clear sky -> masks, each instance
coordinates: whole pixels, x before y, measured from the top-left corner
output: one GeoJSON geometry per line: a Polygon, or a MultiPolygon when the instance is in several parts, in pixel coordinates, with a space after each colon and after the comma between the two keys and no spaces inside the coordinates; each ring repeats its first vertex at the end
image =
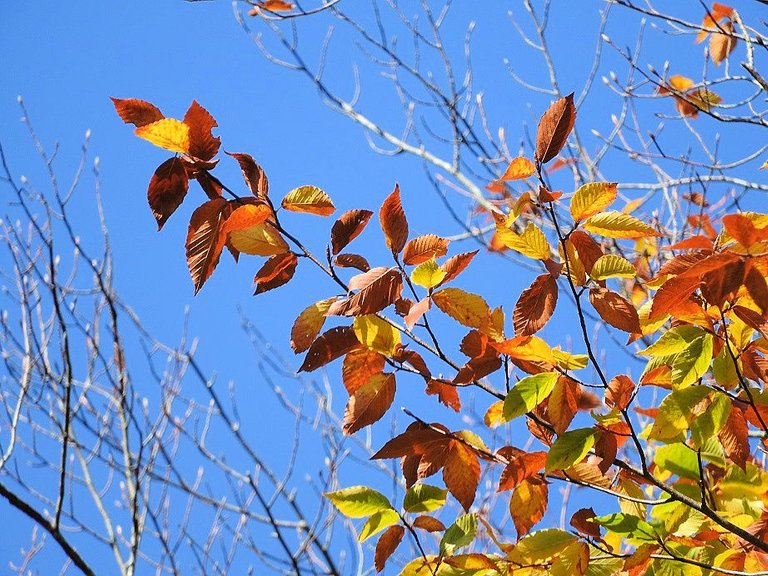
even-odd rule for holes
{"type": "MultiPolygon", "coordinates": [[[[260,380],[251,346],[241,327],[242,315],[251,319],[279,352],[294,361],[288,345],[290,327],[297,313],[311,302],[336,294],[333,286],[303,263],[293,284],[280,290],[252,298],[252,278],[260,259],[245,257],[237,266],[226,256],[199,295],[194,298],[182,247],[193,203],[188,200],[159,235],[146,201],[146,187],[153,170],[168,155],[138,138],[118,118],[108,97],[139,98],[154,102],[168,116],[181,118],[194,98],[217,118],[224,150],[251,153],[268,172],[275,201],[294,186],[311,183],[328,191],[340,212],[352,208],[376,209],[398,180],[413,235],[432,232],[448,235],[459,232],[425,178],[421,164],[410,157],[381,157],[368,148],[360,129],[323,105],[313,87],[293,74],[268,63],[234,20],[229,1],[135,0],[131,2],[37,2],[6,0],[0,7],[0,136],[13,171],[43,185],[45,171],[29,142],[16,99],[20,94],[44,145],[61,145],[57,162],[64,180],[73,173],[86,129],[91,131],[89,159],[100,158],[105,209],[115,256],[117,289],[158,338],[172,344],[180,338],[185,315],[189,314],[188,334],[200,338],[199,356],[206,371],[217,373],[222,386],[231,379],[250,391],[253,404],[239,407],[247,426],[268,460],[282,467],[291,434],[290,421],[260,380]]],[[[531,93],[516,85],[505,71],[504,56],[520,74],[539,82],[543,74],[541,64],[521,45],[506,17],[507,8],[522,12],[519,1],[463,4],[453,12],[450,30],[460,39],[468,19],[477,19],[475,67],[494,125],[504,126],[513,152],[549,102],[549,96],[531,93]]],[[[602,1],[554,2],[551,41],[565,92],[581,89],[598,33],[596,13],[602,1]]],[[[342,28],[332,49],[328,77],[352,93],[352,60],[361,62],[364,108],[395,127],[402,113],[393,103],[392,92],[360,55],[343,46],[348,35],[342,28]]],[[[493,305],[512,306],[517,295],[535,276],[530,272],[510,273],[498,281],[499,257],[482,256],[462,286],[483,293],[493,305]]],[[[686,45],[673,54],[650,42],[644,59],[662,69],[665,58],[673,60],[673,71],[694,77],[701,72],[700,47],[686,45]]],[[[611,95],[600,86],[586,104],[578,121],[602,131],[610,130],[611,95]]],[[[292,226],[315,247],[321,247],[332,221],[297,214],[292,226]]],[[[0,530],[0,573],[29,539],[25,530],[0,530]]],[[[620,45],[631,44],[638,29],[638,18],[615,16],[607,31],[620,45]]],[[[93,204],[87,184],[79,196],[78,224],[86,231],[93,223],[93,204]]],[[[421,413],[461,425],[449,412],[418,392],[421,413]]],[[[356,248],[384,255],[378,224],[372,221],[366,236],[356,248]]],[[[236,163],[224,156],[216,173],[230,186],[242,186],[236,163]]],[[[315,54],[327,22],[319,17],[309,25],[304,39],[315,54]]],[[[567,308],[544,333],[566,346],[567,308]]],[[[648,177],[618,163],[611,180],[648,177]]],[[[344,411],[337,364],[328,369],[337,389],[337,413],[344,411]]],[[[759,16],[758,3],[745,1],[739,7],[747,19],[759,16]]],[[[738,153],[755,142],[724,142],[724,153],[738,153]]],[[[350,484],[365,480],[352,464],[341,476],[350,484]]],[[[379,444],[392,434],[385,421],[373,433],[379,444]]],[[[299,465],[312,474],[323,462],[309,456],[299,465]]],[[[621,70],[621,59],[609,53],[604,70],[621,70]]],[[[672,115],[671,103],[654,99],[649,106],[672,115]]],[[[614,355],[614,369],[640,370],[614,355]]],[[[717,128],[702,120],[703,135],[710,138],[717,128]]],[[[690,1],[686,13],[698,15],[699,3],[690,1]]],[[[411,396],[406,390],[394,403],[403,406],[411,396]]],[[[188,199],[202,198],[193,185],[188,199]]],[[[456,56],[461,56],[461,42],[453,42],[456,56]]],[[[475,248],[466,245],[452,249],[452,253],[475,248]]],[[[262,24],[254,19],[250,24],[257,31],[262,24]]],[[[11,514],[0,501],[0,514],[11,514]]],[[[482,414],[485,400],[477,404],[482,414]]]]}

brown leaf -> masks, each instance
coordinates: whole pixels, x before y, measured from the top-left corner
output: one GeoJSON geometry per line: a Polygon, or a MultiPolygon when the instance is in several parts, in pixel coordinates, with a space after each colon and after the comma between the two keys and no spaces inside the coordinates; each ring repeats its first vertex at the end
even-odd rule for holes
{"type": "Polygon", "coordinates": [[[576,117],[576,110],[573,100],[573,93],[554,102],[542,116],[538,125],[535,156],[538,163],[543,164],[555,157],[563,147],[574,125],[576,117]]]}
{"type": "Polygon", "coordinates": [[[750,455],[750,448],[748,434],[748,425],[743,411],[733,403],[731,409],[727,422],[718,434],[718,438],[724,449],[729,459],[745,471],[746,463],[750,455]]]}
{"type": "Polygon", "coordinates": [[[570,525],[583,535],[589,536],[599,541],[602,541],[599,525],[588,520],[597,516],[591,507],[589,508],[583,508],[574,513],[570,521],[570,525]]]}
{"type": "Polygon", "coordinates": [[[609,382],[605,395],[606,404],[617,409],[622,410],[626,409],[632,398],[635,388],[635,384],[629,376],[623,375],[618,375],[609,382]]]}
{"type": "Polygon", "coordinates": [[[433,234],[428,234],[411,239],[405,246],[403,253],[403,262],[408,265],[416,265],[427,261],[434,257],[436,258],[446,255],[450,240],[439,237],[433,234]]]}
{"type": "Polygon", "coordinates": [[[367,260],[361,255],[349,253],[341,254],[335,257],[334,263],[336,266],[344,268],[355,268],[363,272],[367,272],[370,270],[370,266],[367,260]]]}
{"type": "Polygon", "coordinates": [[[374,269],[364,274],[367,284],[363,284],[359,291],[347,300],[338,301],[332,305],[327,314],[331,315],[356,316],[377,313],[397,301],[402,291],[402,276],[398,270],[393,269],[385,270],[382,274],[379,269],[374,269]]]}
{"type": "Polygon", "coordinates": [[[575,230],[569,236],[569,240],[573,245],[584,267],[586,273],[591,273],[593,267],[596,261],[603,255],[603,251],[598,243],[588,234],[580,230],[575,230]]]}
{"type": "Polygon", "coordinates": [[[469,264],[479,251],[477,250],[471,252],[454,255],[443,263],[442,267],[446,274],[445,278],[440,282],[439,286],[441,286],[456,278],[469,264]]]}
{"type": "Polygon", "coordinates": [[[214,199],[223,195],[223,187],[220,181],[216,177],[211,175],[207,170],[197,170],[189,177],[195,178],[209,199],[214,199]]]}
{"type": "Polygon", "coordinates": [[[447,448],[452,439],[448,435],[448,429],[437,423],[426,425],[419,422],[414,422],[407,427],[406,431],[388,441],[384,446],[371,457],[372,460],[395,458],[414,455],[422,455],[441,450],[447,448]]]}
{"type": "Polygon", "coordinates": [[[753,300],[762,311],[764,315],[768,315],[768,284],[764,275],[754,267],[751,267],[745,276],[744,280],[744,284],[753,300]]]}
{"type": "Polygon", "coordinates": [[[537,277],[530,286],[522,292],[515,306],[513,314],[513,323],[516,335],[532,335],[544,327],[551,317],[555,309],[558,295],[558,288],[555,280],[551,274],[544,274],[537,277]]]}
{"type": "Polygon", "coordinates": [[[509,508],[517,533],[518,539],[528,533],[532,527],[542,519],[547,508],[548,502],[548,487],[546,482],[543,478],[536,476],[524,481],[516,488],[510,500],[509,508]]]}
{"type": "Polygon", "coordinates": [[[246,183],[252,194],[258,198],[264,199],[268,196],[269,188],[268,178],[265,172],[254,160],[250,155],[243,153],[237,153],[227,152],[225,153],[234,158],[239,164],[246,183]]]}
{"type": "Polygon", "coordinates": [[[385,364],[385,357],[377,352],[366,348],[362,348],[349,352],[345,357],[342,366],[342,379],[348,394],[352,395],[375,375],[383,372],[385,364]]]}
{"type": "Polygon", "coordinates": [[[415,528],[419,528],[426,531],[430,532],[434,532],[443,531],[446,529],[443,523],[439,520],[433,517],[425,515],[421,515],[414,519],[412,524],[415,528]]]}
{"type": "Polygon", "coordinates": [[[745,273],[745,262],[742,260],[737,260],[718,269],[707,273],[701,277],[701,294],[708,303],[721,307],[728,300],[732,300],[735,296],[739,288],[743,284],[745,273]]]}
{"type": "Polygon", "coordinates": [[[512,459],[502,472],[499,481],[498,491],[511,490],[527,479],[537,474],[544,468],[546,461],[547,453],[542,451],[537,452],[523,453],[512,459]]]}
{"type": "Polygon", "coordinates": [[[426,395],[437,395],[439,402],[452,409],[456,412],[460,412],[461,404],[457,388],[457,387],[438,379],[430,379],[427,384],[426,391],[426,395]]]}
{"type": "Polygon", "coordinates": [[[363,385],[355,391],[348,401],[343,421],[343,430],[344,434],[350,435],[362,428],[378,421],[386,412],[393,402],[396,388],[394,373],[381,373],[371,378],[363,385]]]}
{"type": "Polygon", "coordinates": [[[189,126],[189,136],[190,140],[189,153],[190,156],[204,161],[209,161],[218,153],[221,143],[219,137],[213,137],[211,133],[212,129],[218,126],[215,120],[206,109],[201,106],[197,101],[193,100],[182,121],[189,126]]]}
{"type": "Polygon", "coordinates": [[[443,470],[443,479],[448,490],[459,502],[465,510],[469,510],[475,498],[477,487],[479,483],[481,470],[479,461],[475,452],[467,446],[457,440],[452,440],[449,447],[443,470]]]}
{"type": "Polygon", "coordinates": [[[151,179],[147,193],[148,201],[157,222],[159,231],[171,215],[182,203],[188,190],[188,177],[184,163],[179,157],[173,157],[162,163],[156,170],[151,179]]]}
{"type": "Polygon", "coordinates": [[[616,293],[604,288],[593,288],[590,292],[589,297],[590,301],[597,312],[603,320],[612,326],[619,329],[632,334],[641,332],[637,311],[633,305],[623,297],[616,293]]]}
{"type": "Polygon", "coordinates": [[[405,245],[408,237],[408,224],[402,206],[400,195],[399,185],[396,184],[392,193],[386,198],[381,207],[379,215],[381,225],[384,233],[387,246],[394,254],[399,254],[405,245]]]}
{"type": "Polygon", "coordinates": [[[460,346],[460,351],[470,358],[477,358],[486,354],[489,340],[487,335],[482,333],[477,330],[470,330],[462,340],[460,346]]]}
{"type": "Polygon", "coordinates": [[[333,225],[331,231],[332,254],[337,254],[363,231],[373,213],[372,211],[356,209],[345,212],[333,225]]]}
{"type": "Polygon", "coordinates": [[[220,233],[224,223],[232,211],[231,205],[225,199],[219,198],[205,202],[193,212],[189,226],[186,241],[186,254],[188,266],[193,283],[195,295],[199,292],[206,280],[210,277],[219,261],[226,237],[220,233]]]}
{"type": "Polygon", "coordinates": [[[265,292],[283,285],[291,280],[295,272],[298,261],[296,255],[292,252],[275,255],[268,259],[259,271],[255,275],[254,282],[256,286],[255,295],[265,292]]]}
{"type": "Polygon", "coordinates": [[[130,123],[137,127],[143,126],[155,122],[164,118],[163,114],[157,107],[150,103],[139,99],[122,99],[110,97],[114,106],[121,119],[126,123],[130,123]]]}
{"type": "Polygon", "coordinates": [[[430,371],[421,355],[416,351],[408,349],[401,345],[400,345],[395,353],[392,357],[392,360],[399,363],[409,363],[414,369],[418,371],[420,375],[428,381],[431,377],[430,371]]]}
{"type": "Polygon", "coordinates": [[[458,385],[465,385],[481,379],[498,370],[501,366],[502,362],[500,357],[492,350],[490,354],[472,359],[460,368],[453,380],[453,384],[458,385]]]}
{"type": "Polygon", "coordinates": [[[375,548],[374,561],[375,567],[377,572],[382,572],[388,559],[397,548],[403,539],[404,533],[404,526],[396,525],[388,528],[379,539],[375,548]]]}
{"type": "Polygon", "coordinates": [[[559,435],[563,433],[569,426],[578,411],[578,400],[581,395],[581,388],[579,384],[570,378],[561,376],[556,383],[554,388],[548,399],[547,403],[549,418],[554,428],[555,432],[559,435]]]}
{"type": "Polygon", "coordinates": [[[354,332],[351,326],[334,327],[327,331],[315,340],[309,348],[304,361],[299,371],[303,371],[310,372],[329,363],[356,348],[360,345],[354,332]]]}

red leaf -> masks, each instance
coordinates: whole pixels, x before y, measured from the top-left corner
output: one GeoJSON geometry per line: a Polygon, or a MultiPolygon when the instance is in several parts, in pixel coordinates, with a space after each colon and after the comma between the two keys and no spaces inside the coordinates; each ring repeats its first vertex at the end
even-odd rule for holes
{"type": "Polygon", "coordinates": [[[385,365],[385,357],[377,352],[364,348],[350,351],[345,357],[342,366],[342,380],[349,395],[353,395],[356,391],[369,381],[371,377],[382,372],[385,365]]]}
{"type": "Polygon", "coordinates": [[[478,458],[474,451],[464,444],[456,440],[452,440],[449,447],[443,470],[443,479],[448,490],[459,502],[465,510],[469,510],[475,498],[477,487],[479,483],[481,470],[478,458]]]}
{"type": "Polygon", "coordinates": [[[748,425],[743,411],[733,403],[731,409],[727,422],[717,435],[729,459],[745,471],[746,463],[750,455],[750,450],[748,434],[748,425]]]}
{"type": "Polygon", "coordinates": [[[403,253],[403,262],[408,265],[416,265],[427,261],[434,257],[437,258],[443,256],[447,253],[448,245],[450,241],[447,239],[439,237],[433,234],[428,234],[410,240],[405,246],[403,253]]]}
{"type": "Polygon", "coordinates": [[[134,99],[122,99],[110,97],[120,118],[126,123],[130,123],[137,127],[147,125],[164,118],[163,114],[157,107],[150,103],[142,100],[134,99]]]}
{"type": "Polygon", "coordinates": [[[393,402],[396,388],[394,373],[386,374],[382,373],[371,378],[354,393],[348,400],[343,422],[343,433],[350,435],[362,428],[378,421],[386,412],[393,402]]]}
{"type": "Polygon", "coordinates": [[[500,357],[494,353],[476,358],[474,358],[462,366],[453,380],[453,384],[458,385],[465,385],[479,380],[498,370],[501,366],[502,362],[500,357]]]}
{"type": "Polygon", "coordinates": [[[414,527],[422,529],[429,532],[434,532],[443,531],[446,529],[443,523],[437,519],[430,516],[422,515],[416,518],[412,523],[414,527]]]}
{"type": "Polygon", "coordinates": [[[190,141],[189,152],[192,157],[205,161],[209,161],[218,153],[220,146],[220,138],[212,136],[211,132],[214,127],[218,126],[214,118],[198,102],[193,100],[182,121],[189,127],[189,135],[190,141]]]}
{"type": "Polygon", "coordinates": [[[364,257],[356,254],[347,253],[345,254],[340,254],[335,258],[334,263],[336,266],[344,268],[348,267],[355,268],[363,272],[368,272],[370,269],[370,265],[364,257]]]}
{"type": "Polygon", "coordinates": [[[210,277],[219,261],[225,241],[225,235],[220,233],[224,223],[232,210],[231,206],[225,199],[219,198],[204,203],[194,211],[191,218],[186,239],[186,253],[188,266],[194,286],[195,294],[199,292],[206,280],[210,277]]]}
{"type": "Polygon", "coordinates": [[[437,379],[430,379],[427,384],[426,391],[427,395],[436,395],[441,403],[457,412],[460,412],[461,404],[457,388],[458,387],[437,379]]]}
{"type": "Polygon", "coordinates": [[[342,356],[360,345],[354,332],[351,326],[334,327],[327,331],[315,340],[309,348],[304,361],[299,371],[311,372],[342,356]]]}
{"type": "Polygon", "coordinates": [[[430,371],[421,355],[416,351],[407,349],[401,345],[392,357],[393,361],[401,363],[407,363],[417,370],[421,376],[427,380],[431,379],[431,375],[430,371]]]}
{"type": "Polygon", "coordinates": [[[573,93],[554,102],[542,116],[538,125],[535,156],[538,163],[546,163],[557,155],[563,147],[574,125],[576,117],[576,110],[573,100],[573,93]]]}
{"type": "Polygon", "coordinates": [[[159,231],[171,215],[181,204],[188,190],[188,177],[184,163],[179,157],[173,157],[162,163],[156,170],[150,181],[147,194],[149,204],[156,219],[159,231]]]}
{"type": "Polygon", "coordinates": [[[255,295],[265,292],[283,285],[291,280],[295,272],[297,264],[297,257],[292,251],[270,257],[256,274],[254,281],[256,286],[255,295]]]}
{"type": "Polygon", "coordinates": [[[469,264],[479,251],[477,250],[470,252],[457,254],[445,261],[442,267],[446,274],[445,278],[441,281],[439,286],[441,286],[456,278],[469,264]]]}
{"type": "Polygon", "coordinates": [[[590,301],[597,312],[603,320],[612,326],[631,334],[640,333],[641,331],[637,312],[633,305],[620,295],[605,288],[595,288],[590,291],[589,297],[590,301]]]}
{"type": "Polygon", "coordinates": [[[405,245],[408,237],[408,224],[402,206],[400,195],[399,185],[396,184],[392,193],[386,198],[381,207],[379,215],[381,225],[384,233],[387,246],[394,254],[399,254],[405,245]]]}
{"type": "Polygon", "coordinates": [[[654,296],[650,316],[652,321],[669,313],[678,305],[686,301],[698,288],[702,282],[701,278],[694,276],[677,276],[666,281],[659,289],[654,296]]]}
{"type": "Polygon", "coordinates": [[[254,160],[250,155],[243,153],[237,153],[225,152],[230,156],[236,159],[241,168],[246,183],[252,194],[258,198],[264,199],[268,196],[269,188],[268,178],[265,172],[254,160]]]}
{"type": "Polygon", "coordinates": [[[623,375],[618,375],[609,382],[605,395],[606,403],[610,406],[615,407],[620,410],[626,409],[630,402],[636,386],[629,376],[623,375]]]}
{"type": "Polygon", "coordinates": [[[337,254],[363,231],[373,213],[368,210],[361,210],[358,209],[345,212],[334,224],[331,230],[331,234],[332,254],[337,254]]]}
{"type": "Polygon", "coordinates": [[[543,469],[546,462],[547,453],[542,451],[537,452],[523,453],[511,460],[502,472],[500,477],[498,489],[499,492],[513,489],[525,480],[537,474],[543,469]]]}
{"type": "Polygon", "coordinates": [[[198,170],[189,176],[196,179],[210,200],[222,196],[223,191],[223,187],[220,181],[216,177],[209,174],[207,170],[198,170]]]}
{"type": "Polygon", "coordinates": [[[555,280],[551,274],[543,274],[536,278],[528,289],[523,290],[515,306],[513,314],[513,324],[516,335],[532,335],[545,326],[554,312],[558,295],[558,288],[555,280]]]}
{"type": "Polygon", "coordinates": [[[404,526],[396,525],[388,528],[379,539],[375,549],[374,562],[377,573],[383,571],[387,561],[397,548],[403,539],[404,533],[404,526]]]}

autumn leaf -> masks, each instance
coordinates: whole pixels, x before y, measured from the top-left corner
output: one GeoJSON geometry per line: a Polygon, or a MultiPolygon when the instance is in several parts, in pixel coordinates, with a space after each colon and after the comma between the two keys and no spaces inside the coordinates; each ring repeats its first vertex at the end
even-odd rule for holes
{"type": "Polygon", "coordinates": [[[546,461],[547,453],[542,451],[528,453],[524,452],[513,457],[505,467],[500,476],[498,490],[499,492],[513,489],[526,480],[538,474],[544,467],[546,461]]]}
{"type": "Polygon", "coordinates": [[[370,516],[376,513],[388,510],[393,510],[392,506],[387,498],[379,492],[366,486],[353,486],[337,491],[323,494],[343,515],[349,518],[361,518],[370,516]]]}
{"type": "Polygon", "coordinates": [[[336,301],[328,311],[328,315],[335,315],[356,316],[376,313],[393,304],[398,300],[402,291],[402,275],[397,269],[375,268],[361,275],[357,280],[353,279],[349,285],[350,289],[360,289],[357,293],[346,300],[336,301]]]}
{"type": "Polygon", "coordinates": [[[153,123],[164,118],[163,114],[157,107],[150,103],[142,100],[134,99],[122,99],[111,97],[114,106],[121,119],[126,123],[132,124],[138,128],[145,125],[153,123]]]}
{"type": "Polygon", "coordinates": [[[535,174],[535,167],[531,161],[524,157],[517,157],[510,162],[505,172],[500,179],[502,181],[508,181],[528,178],[535,174]]]}
{"type": "Polygon", "coordinates": [[[534,223],[530,222],[520,235],[505,226],[497,226],[497,237],[505,246],[533,259],[546,260],[550,258],[551,254],[551,249],[544,233],[534,223]]]}
{"type": "Polygon", "coordinates": [[[382,354],[369,348],[360,348],[351,351],[345,355],[342,365],[342,381],[349,395],[353,395],[359,388],[365,384],[375,375],[383,372],[386,360],[382,354]]]}
{"type": "Polygon", "coordinates": [[[335,211],[335,207],[329,196],[319,188],[315,186],[306,185],[291,190],[283,199],[281,204],[284,209],[295,212],[301,212],[323,216],[329,216],[335,211]]]}
{"type": "Polygon", "coordinates": [[[188,153],[192,158],[201,160],[205,162],[209,161],[218,153],[221,141],[219,137],[213,137],[211,132],[213,128],[218,126],[215,120],[206,109],[201,106],[198,102],[193,100],[184,117],[183,122],[189,129],[189,146],[188,153]]]}
{"type": "Polygon", "coordinates": [[[189,153],[190,141],[190,130],[188,125],[178,120],[170,118],[164,118],[151,123],[138,126],[135,131],[136,135],[161,148],[174,152],[185,154],[189,153]]]}
{"type": "Polygon", "coordinates": [[[545,326],[554,312],[558,295],[558,288],[555,280],[549,273],[537,277],[531,285],[522,292],[515,306],[513,314],[513,323],[515,330],[515,334],[524,335],[530,335],[535,333],[545,326]]]}
{"type": "Polygon", "coordinates": [[[589,274],[593,279],[599,281],[611,278],[633,278],[637,276],[637,270],[629,261],[622,257],[617,255],[610,254],[601,256],[594,264],[589,274]]]}
{"type": "Polygon", "coordinates": [[[386,412],[393,402],[396,388],[394,373],[383,373],[374,376],[352,394],[348,401],[343,420],[343,433],[350,435],[364,427],[372,424],[379,420],[386,412]]]}
{"type": "Polygon", "coordinates": [[[336,299],[336,297],[317,302],[309,306],[302,311],[296,319],[291,330],[291,347],[296,354],[306,351],[318,335],[324,324],[327,310],[336,299]]]}
{"type": "Polygon", "coordinates": [[[269,190],[268,178],[265,172],[254,160],[249,154],[241,153],[225,152],[230,156],[234,158],[239,164],[248,188],[254,196],[263,200],[267,198],[269,190]]]}
{"type": "Polygon", "coordinates": [[[435,379],[430,379],[427,384],[426,391],[427,395],[437,395],[439,402],[452,409],[456,412],[460,412],[461,404],[457,386],[435,379]]]}
{"type": "Polygon", "coordinates": [[[570,204],[571,215],[575,221],[583,220],[600,212],[609,206],[615,201],[617,194],[617,183],[610,183],[600,182],[586,184],[577,189],[572,198],[570,204]]]}
{"type": "Polygon", "coordinates": [[[548,489],[546,481],[539,477],[532,477],[521,482],[515,489],[510,500],[509,507],[510,514],[512,518],[519,538],[528,533],[532,527],[542,519],[547,508],[548,502],[548,489]]]}
{"type": "Polygon", "coordinates": [[[371,268],[367,260],[362,255],[347,253],[337,255],[334,261],[334,265],[343,268],[354,268],[363,272],[368,272],[371,268]]]}
{"type": "Polygon", "coordinates": [[[576,117],[576,110],[573,100],[573,93],[554,102],[542,116],[539,122],[537,132],[535,157],[538,163],[543,164],[555,157],[563,147],[574,125],[576,117]]]}
{"type": "Polygon", "coordinates": [[[433,294],[433,301],[439,309],[463,325],[472,328],[476,328],[482,331],[488,329],[490,322],[490,310],[484,299],[477,295],[469,293],[457,288],[445,288],[433,294]]]}
{"type": "Polygon", "coordinates": [[[186,253],[188,266],[194,286],[195,295],[201,289],[206,280],[210,277],[218,263],[225,243],[225,236],[220,232],[231,211],[231,205],[225,200],[220,198],[204,203],[193,212],[189,226],[186,241],[186,253]]]}
{"type": "Polygon", "coordinates": [[[387,561],[397,548],[403,539],[404,534],[404,530],[403,526],[396,525],[389,528],[383,533],[376,545],[374,556],[374,564],[377,572],[383,572],[387,561]]]}
{"type": "Polygon", "coordinates": [[[439,266],[434,258],[420,264],[412,271],[411,278],[412,282],[417,285],[429,290],[441,284],[445,277],[446,273],[443,268],[439,266]]]}
{"type": "Polygon", "coordinates": [[[359,210],[355,209],[344,213],[334,224],[331,230],[332,253],[336,255],[342,250],[355,238],[363,231],[373,213],[368,210],[359,210]]]}
{"type": "Polygon", "coordinates": [[[417,265],[425,262],[433,258],[438,258],[444,256],[447,252],[449,240],[433,234],[427,234],[408,241],[403,251],[403,262],[408,265],[417,265]]]}
{"type": "Polygon", "coordinates": [[[463,443],[457,440],[452,440],[449,447],[443,471],[443,479],[448,490],[459,502],[465,510],[469,510],[475,498],[481,470],[478,458],[474,451],[463,443]]]}
{"type": "Polygon", "coordinates": [[[585,230],[610,238],[623,239],[634,239],[660,235],[652,227],[640,220],[630,215],[615,211],[608,211],[599,213],[588,218],[582,225],[585,230]]]}
{"type": "Polygon", "coordinates": [[[149,203],[158,225],[158,230],[162,229],[163,225],[183,201],[188,189],[189,183],[186,169],[183,162],[180,158],[174,157],[165,161],[157,168],[150,181],[147,194],[149,203]]]}
{"type": "Polygon", "coordinates": [[[224,228],[224,232],[227,236],[233,247],[243,253],[261,256],[272,256],[287,252],[289,247],[278,231],[265,219],[272,215],[271,208],[263,208],[264,204],[242,206],[236,209],[233,215],[237,214],[236,219],[230,218],[224,228]],[[259,224],[258,219],[263,219],[259,224]]]}
{"type": "Polygon", "coordinates": [[[399,254],[405,245],[408,237],[408,224],[402,206],[399,185],[396,184],[394,190],[385,200],[381,207],[379,215],[382,228],[388,248],[395,254],[399,254]]]}
{"type": "Polygon", "coordinates": [[[550,449],[545,466],[546,471],[549,472],[556,470],[564,470],[581,461],[588,453],[595,443],[595,431],[591,428],[583,428],[566,432],[559,436],[550,449]]]}
{"type": "Polygon", "coordinates": [[[442,280],[441,285],[447,283],[456,278],[459,274],[465,270],[475,256],[477,255],[478,250],[470,252],[457,254],[444,262],[442,266],[446,273],[445,278],[442,280]]]}
{"type": "Polygon", "coordinates": [[[296,255],[292,252],[287,252],[270,257],[256,274],[254,281],[256,287],[255,294],[259,294],[283,285],[290,281],[295,272],[298,261],[296,255]]]}
{"type": "Polygon", "coordinates": [[[555,372],[543,372],[543,373],[527,376],[523,378],[513,386],[507,395],[504,401],[503,417],[505,421],[509,421],[530,412],[550,395],[560,375],[555,372]]]}
{"type": "Polygon", "coordinates": [[[305,371],[310,372],[315,370],[342,356],[348,352],[360,346],[360,344],[351,326],[342,326],[333,328],[325,332],[312,343],[309,348],[299,372],[305,371]]]}
{"type": "Polygon", "coordinates": [[[354,317],[353,328],[359,342],[368,348],[387,356],[393,356],[397,348],[401,344],[400,331],[383,319],[373,314],[354,317]]]}
{"type": "Polygon", "coordinates": [[[633,305],[627,300],[615,292],[604,288],[593,288],[589,293],[589,297],[590,301],[597,312],[604,321],[614,327],[631,334],[640,333],[641,329],[637,311],[633,305]]]}

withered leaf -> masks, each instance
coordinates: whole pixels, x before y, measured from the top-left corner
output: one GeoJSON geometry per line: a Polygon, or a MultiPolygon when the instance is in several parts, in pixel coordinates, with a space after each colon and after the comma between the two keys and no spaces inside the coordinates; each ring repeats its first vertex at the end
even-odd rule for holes
{"type": "Polygon", "coordinates": [[[513,314],[513,324],[516,335],[532,335],[544,327],[553,314],[557,303],[558,291],[557,283],[551,274],[544,274],[537,277],[530,286],[522,292],[515,306],[513,314]]]}
{"type": "Polygon", "coordinates": [[[148,201],[158,225],[159,231],[171,215],[182,203],[188,190],[189,183],[184,161],[177,157],[172,157],[164,162],[157,168],[150,181],[147,194],[148,201]]]}
{"type": "Polygon", "coordinates": [[[595,288],[590,291],[589,297],[590,301],[597,312],[604,321],[614,327],[629,333],[633,334],[641,332],[637,311],[631,303],[618,294],[610,290],[603,288],[595,288]]]}
{"type": "Polygon", "coordinates": [[[126,123],[130,123],[137,127],[143,126],[155,122],[164,118],[163,114],[157,107],[150,103],[139,99],[122,99],[111,97],[114,106],[121,119],[126,123]]]}
{"type": "Polygon", "coordinates": [[[250,155],[243,153],[237,153],[227,152],[225,153],[234,158],[239,164],[243,174],[246,184],[253,195],[259,198],[264,199],[268,196],[269,188],[268,178],[265,172],[254,160],[250,155]]]}
{"type": "Polygon", "coordinates": [[[382,229],[384,233],[387,246],[394,254],[399,254],[403,249],[408,238],[408,225],[401,202],[399,185],[396,184],[392,193],[386,198],[381,207],[379,215],[382,229]]]}
{"type": "Polygon", "coordinates": [[[440,283],[441,286],[456,278],[470,263],[479,251],[476,250],[471,252],[454,255],[443,263],[442,267],[446,274],[445,278],[440,283]]]}
{"type": "Polygon", "coordinates": [[[256,286],[255,295],[265,292],[283,285],[290,281],[295,272],[298,260],[296,255],[292,252],[286,252],[281,254],[275,255],[268,259],[259,271],[255,274],[254,283],[256,286]]]}
{"type": "Polygon", "coordinates": [[[334,224],[331,230],[331,236],[332,252],[335,256],[363,231],[373,213],[368,210],[356,209],[345,212],[334,224]]]}
{"type": "Polygon", "coordinates": [[[186,253],[188,266],[194,286],[195,295],[201,289],[206,280],[210,277],[219,261],[222,250],[225,243],[225,236],[220,233],[224,223],[232,210],[230,203],[222,198],[218,198],[204,203],[193,212],[189,226],[186,241],[186,253]]]}
{"type": "Polygon", "coordinates": [[[397,525],[388,528],[379,539],[376,546],[374,556],[374,564],[377,572],[383,572],[387,561],[397,548],[401,542],[403,538],[405,530],[403,526],[397,525]]]}
{"type": "Polygon", "coordinates": [[[379,420],[386,412],[393,402],[396,388],[394,373],[382,373],[372,377],[352,394],[348,401],[343,422],[343,430],[345,434],[349,435],[364,427],[372,424],[379,420]]]}
{"type": "Polygon", "coordinates": [[[189,153],[191,157],[205,161],[209,161],[218,153],[221,143],[219,137],[213,137],[211,132],[213,128],[218,126],[215,120],[206,109],[201,106],[197,101],[193,101],[186,113],[184,117],[183,122],[189,126],[189,136],[190,140],[189,153]]]}
{"type": "Polygon", "coordinates": [[[370,266],[367,260],[361,255],[349,253],[343,253],[345,254],[340,254],[335,258],[334,263],[336,266],[346,268],[355,268],[363,272],[367,272],[370,270],[370,266]]]}
{"type": "Polygon", "coordinates": [[[300,372],[304,371],[309,372],[313,371],[344,355],[354,349],[360,346],[359,342],[351,326],[343,326],[329,329],[314,341],[309,348],[302,365],[299,369],[300,372]]]}
{"type": "Polygon", "coordinates": [[[459,412],[461,408],[461,404],[457,388],[456,386],[439,379],[431,379],[427,382],[426,391],[427,395],[436,395],[440,403],[441,403],[448,407],[452,408],[455,412],[459,412]]]}
{"type": "MultiPolygon", "coordinates": [[[[357,316],[376,313],[380,311],[397,301],[402,291],[402,276],[398,270],[392,269],[385,269],[384,273],[379,275],[360,289],[357,293],[346,300],[339,301],[333,304],[328,312],[329,315],[357,316]]],[[[373,269],[365,274],[370,274],[379,269],[373,269]]]]}
{"type": "Polygon", "coordinates": [[[576,116],[576,108],[573,101],[573,93],[554,102],[542,116],[538,125],[535,156],[537,162],[544,164],[556,156],[564,146],[575,122],[576,116]]]}
{"type": "Polygon", "coordinates": [[[416,265],[427,261],[434,257],[437,258],[443,256],[447,253],[448,245],[450,241],[433,234],[428,234],[411,239],[405,246],[403,253],[403,262],[408,265],[416,265]]]}

